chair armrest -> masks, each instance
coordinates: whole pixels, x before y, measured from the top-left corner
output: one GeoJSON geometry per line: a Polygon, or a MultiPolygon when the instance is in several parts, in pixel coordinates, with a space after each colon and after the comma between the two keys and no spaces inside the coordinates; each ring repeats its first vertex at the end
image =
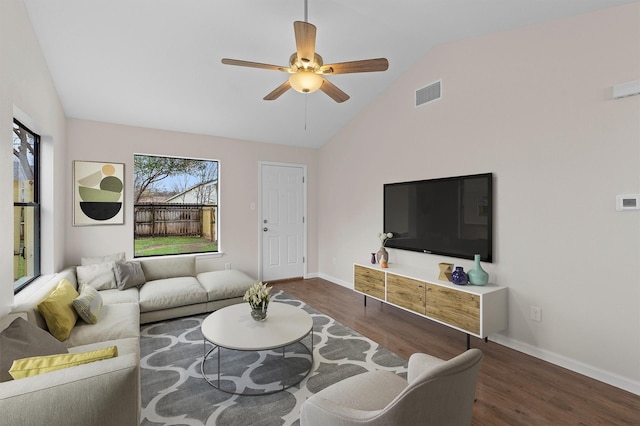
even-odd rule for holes
{"type": "Polygon", "coordinates": [[[323,426],[327,425],[336,426],[350,426],[356,423],[368,424],[380,414],[382,410],[368,411],[352,408],[322,397],[316,397],[305,401],[301,408],[300,417],[300,426],[323,426]]]}
{"type": "Polygon", "coordinates": [[[136,354],[127,354],[115,358],[86,364],[26,378],[0,383],[0,410],[4,424],[10,424],[15,426],[41,424],[62,425],[66,424],[107,425],[140,425],[140,393],[139,362],[136,354]]]}
{"type": "Polygon", "coordinates": [[[411,355],[408,363],[407,380],[410,384],[414,381],[416,377],[429,370],[445,363],[446,361],[436,357],[427,354],[421,353],[415,353],[411,355]]]}
{"type": "Polygon", "coordinates": [[[392,424],[388,418],[381,417],[382,412],[407,386],[407,381],[393,373],[388,371],[377,370],[363,373],[347,378],[329,386],[317,393],[311,396],[302,404],[300,422],[302,426],[316,425],[320,426],[329,425],[335,426],[365,423],[374,425],[381,424],[392,424]]]}

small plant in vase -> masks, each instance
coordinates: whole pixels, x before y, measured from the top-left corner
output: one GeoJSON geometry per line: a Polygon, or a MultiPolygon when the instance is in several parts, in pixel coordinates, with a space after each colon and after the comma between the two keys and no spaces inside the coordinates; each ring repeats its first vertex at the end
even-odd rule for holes
{"type": "Polygon", "coordinates": [[[381,246],[379,251],[377,253],[377,258],[378,262],[382,268],[386,268],[388,263],[389,258],[388,253],[384,247],[386,242],[389,238],[393,238],[393,232],[385,233],[383,232],[378,234],[378,236],[381,242],[381,246]]]}
{"type": "Polygon", "coordinates": [[[270,295],[271,287],[267,287],[263,282],[256,282],[246,291],[243,297],[244,301],[248,302],[252,309],[251,314],[252,318],[257,321],[262,321],[266,318],[268,305],[270,300],[270,295]]]}

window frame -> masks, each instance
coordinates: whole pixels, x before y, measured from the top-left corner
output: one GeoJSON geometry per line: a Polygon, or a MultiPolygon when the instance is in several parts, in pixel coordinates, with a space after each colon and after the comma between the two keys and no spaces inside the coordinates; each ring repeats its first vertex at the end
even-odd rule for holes
{"type": "MultiPolygon", "coordinates": [[[[27,202],[14,200],[14,213],[16,208],[33,208],[33,274],[29,276],[22,276],[13,282],[14,295],[20,292],[41,275],[41,218],[40,214],[41,206],[40,199],[41,184],[40,186],[41,142],[41,137],[36,133],[14,117],[13,123],[18,126],[21,130],[30,134],[33,139],[33,201],[27,202]]],[[[13,223],[15,224],[15,212],[13,223]]],[[[17,255],[22,255],[19,251],[17,255]]],[[[14,277],[16,272],[14,269],[14,277]]]]}
{"type": "MultiPolygon", "coordinates": [[[[140,153],[135,152],[132,170],[133,192],[133,258],[138,258],[184,255],[221,255],[219,233],[220,189],[220,160],[216,159],[177,156],[173,155],[140,153]],[[185,222],[184,215],[190,216],[189,210],[193,211],[199,206],[200,234],[198,238],[210,237],[209,241],[215,248],[204,250],[191,250],[155,253],[138,250],[137,241],[142,239],[166,236],[170,235],[156,235],[152,224],[151,236],[141,236],[138,232],[138,220],[144,215],[148,216],[139,223],[143,224],[141,230],[145,227],[144,223],[155,223],[155,209],[165,208],[170,204],[182,207],[181,219],[174,222],[185,222]],[[159,188],[155,187],[157,182],[148,186],[142,184],[142,188],[164,189],[165,190],[151,196],[152,202],[138,202],[139,181],[137,163],[139,157],[154,158],[152,157],[189,162],[215,163],[214,169],[203,168],[193,174],[184,172],[171,176],[178,181],[186,176],[197,176],[196,183],[176,191],[177,184],[172,188],[168,188],[164,185],[172,184],[171,179],[159,188]],[[210,203],[199,201],[188,203],[174,201],[190,193],[195,194],[196,200],[205,197],[210,203]],[[157,194],[161,194],[168,199],[159,202],[154,199],[157,194]],[[150,211],[146,213],[138,213],[148,207],[150,211]],[[215,198],[211,198],[211,193],[215,193],[215,198]],[[210,222],[203,222],[207,218],[210,222]],[[206,227],[206,223],[213,226],[206,227]],[[213,169],[213,173],[207,172],[213,169]]],[[[194,237],[197,235],[181,235],[185,238],[194,237]]],[[[182,236],[174,235],[177,239],[182,236]]],[[[149,232],[148,229],[141,232],[149,232]]]]}

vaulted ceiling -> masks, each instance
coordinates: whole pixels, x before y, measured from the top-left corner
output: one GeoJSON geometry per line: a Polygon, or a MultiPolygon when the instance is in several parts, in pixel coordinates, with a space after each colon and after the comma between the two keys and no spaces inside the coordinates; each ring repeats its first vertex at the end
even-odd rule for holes
{"type": "Polygon", "coordinates": [[[352,97],[340,105],[320,91],[306,95],[290,90],[274,101],[263,101],[263,97],[287,79],[287,74],[276,71],[222,65],[221,59],[225,57],[285,66],[295,49],[293,21],[304,20],[304,0],[24,0],[67,117],[265,142],[310,147],[320,147],[435,45],[571,16],[638,0],[308,0],[308,21],[317,26],[316,49],[327,63],[382,57],[388,58],[390,65],[386,72],[335,75],[327,78],[352,97]]]}

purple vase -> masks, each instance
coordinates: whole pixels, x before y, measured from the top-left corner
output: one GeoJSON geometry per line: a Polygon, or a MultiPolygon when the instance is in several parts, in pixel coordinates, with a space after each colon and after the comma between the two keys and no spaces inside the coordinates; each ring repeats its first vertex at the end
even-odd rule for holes
{"type": "Polygon", "coordinates": [[[457,266],[453,272],[451,276],[451,282],[458,285],[465,285],[468,283],[468,279],[466,274],[461,266],[457,266]]]}
{"type": "Polygon", "coordinates": [[[376,253],[371,253],[371,264],[376,264],[376,253]]]}

